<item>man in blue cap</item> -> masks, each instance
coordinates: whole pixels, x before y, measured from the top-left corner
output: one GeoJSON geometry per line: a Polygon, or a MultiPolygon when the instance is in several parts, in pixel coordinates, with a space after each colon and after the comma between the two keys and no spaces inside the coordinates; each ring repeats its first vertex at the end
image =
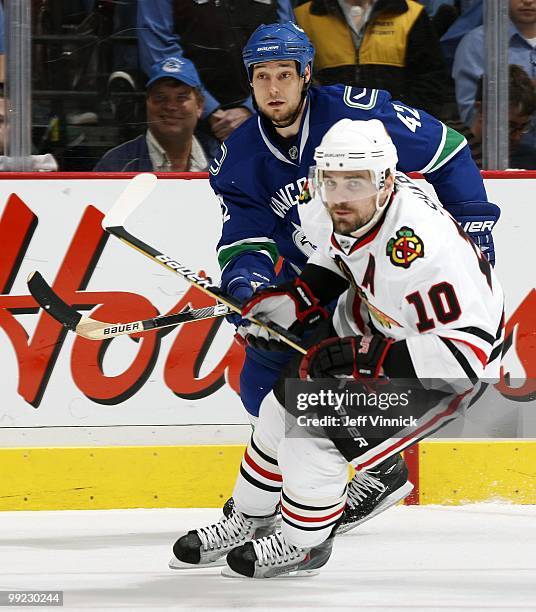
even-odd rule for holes
{"type": "Polygon", "coordinates": [[[194,132],[203,111],[204,100],[200,90],[201,83],[195,67],[188,59],[181,57],[169,57],[153,65],[147,87],[146,108],[148,129],[145,133],[108,151],[95,166],[94,171],[123,172],[153,171],[158,172],[189,172],[206,171],[208,167],[208,160],[214,153],[210,142],[201,142],[194,132]]]}

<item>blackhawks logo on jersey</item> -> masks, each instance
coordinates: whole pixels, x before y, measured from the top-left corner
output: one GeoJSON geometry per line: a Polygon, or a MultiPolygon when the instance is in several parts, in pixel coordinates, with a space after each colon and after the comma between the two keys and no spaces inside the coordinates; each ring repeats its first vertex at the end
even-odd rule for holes
{"type": "Polygon", "coordinates": [[[422,241],[414,232],[411,228],[404,226],[396,232],[396,238],[392,238],[387,242],[386,254],[390,256],[390,260],[393,265],[402,267],[407,269],[413,261],[424,256],[424,246],[422,241]]]}
{"type": "Polygon", "coordinates": [[[305,204],[309,202],[312,198],[310,192],[309,186],[308,184],[308,180],[306,180],[298,199],[299,204],[305,204]]]}

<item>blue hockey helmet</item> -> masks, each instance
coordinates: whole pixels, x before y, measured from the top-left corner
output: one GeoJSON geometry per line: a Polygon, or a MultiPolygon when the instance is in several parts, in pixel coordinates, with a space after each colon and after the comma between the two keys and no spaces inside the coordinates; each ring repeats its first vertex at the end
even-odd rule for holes
{"type": "Polygon", "coordinates": [[[253,33],[243,49],[243,59],[250,82],[252,78],[252,69],[255,64],[268,61],[285,60],[293,60],[297,62],[300,76],[304,76],[306,66],[310,65],[312,70],[313,61],[315,50],[306,33],[295,23],[289,21],[285,23],[265,24],[260,25],[253,33]]]}

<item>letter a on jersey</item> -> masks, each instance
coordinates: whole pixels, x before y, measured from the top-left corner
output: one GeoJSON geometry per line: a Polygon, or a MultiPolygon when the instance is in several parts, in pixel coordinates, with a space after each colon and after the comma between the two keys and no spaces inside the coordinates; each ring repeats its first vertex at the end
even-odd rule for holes
{"type": "Polygon", "coordinates": [[[412,262],[419,258],[424,256],[424,246],[422,241],[414,232],[411,228],[404,226],[396,232],[396,238],[392,238],[387,242],[386,254],[390,256],[390,260],[393,265],[405,268],[409,268],[412,262]]]}

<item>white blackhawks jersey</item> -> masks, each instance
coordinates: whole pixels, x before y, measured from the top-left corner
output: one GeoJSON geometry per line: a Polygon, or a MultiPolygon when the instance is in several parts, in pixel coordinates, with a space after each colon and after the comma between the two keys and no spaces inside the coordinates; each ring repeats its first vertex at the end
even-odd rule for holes
{"type": "Polygon", "coordinates": [[[337,334],[341,337],[358,334],[378,332],[397,341],[405,339],[418,379],[464,380],[493,379],[498,376],[503,337],[503,291],[493,270],[480,251],[445,210],[404,174],[397,173],[395,192],[382,219],[369,233],[359,239],[332,234],[329,241],[318,248],[308,262],[329,269],[346,278],[353,287],[340,297],[333,320],[337,334]]]}

